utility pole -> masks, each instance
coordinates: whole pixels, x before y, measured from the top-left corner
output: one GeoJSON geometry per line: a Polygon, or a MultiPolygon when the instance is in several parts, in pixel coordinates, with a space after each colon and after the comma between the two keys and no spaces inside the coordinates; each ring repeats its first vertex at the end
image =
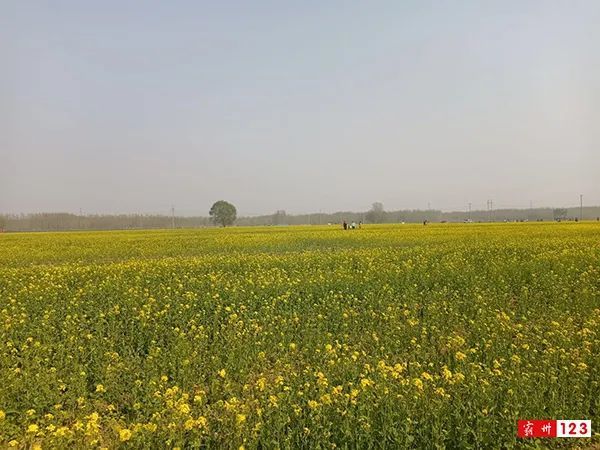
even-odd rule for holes
{"type": "Polygon", "coordinates": [[[82,209],[80,208],[79,210],[78,225],[79,230],[81,230],[81,223],[82,213],[82,209]]]}
{"type": "Polygon", "coordinates": [[[493,204],[493,200],[487,200],[488,219],[489,222],[493,221],[492,220],[493,204]]]}
{"type": "Polygon", "coordinates": [[[537,213],[534,217],[533,210],[533,202],[534,201],[530,200],[529,208],[529,212],[527,220],[539,220],[539,218],[537,217],[537,213]]]}
{"type": "Polygon", "coordinates": [[[174,206],[173,204],[171,208],[172,224],[172,229],[175,229],[175,211],[174,206]]]}
{"type": "Polygon", "coordinates": [[[471,222],[471,209],[472,205],[470,201],[468,204],[468,214],[469,222],[471,222]]]}
{"type": "Polygon", "coordinates": [[[580,221],[582,221],[583,207],[583,194],[580,194],[580,221]]]}

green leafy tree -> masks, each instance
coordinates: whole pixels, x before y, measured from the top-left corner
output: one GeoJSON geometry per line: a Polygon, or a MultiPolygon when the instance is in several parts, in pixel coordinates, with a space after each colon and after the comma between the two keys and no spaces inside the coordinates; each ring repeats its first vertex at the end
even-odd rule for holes
{"type": "Polygon", "coordinates": [[[213,222],[220,225],[224,227],[228,225],[232,225],[236,219],[237,213],[236,209],[234,205],[228,202],[223,200],[219,200],[213,204],[209,212],[209,214],[213,222]]]}

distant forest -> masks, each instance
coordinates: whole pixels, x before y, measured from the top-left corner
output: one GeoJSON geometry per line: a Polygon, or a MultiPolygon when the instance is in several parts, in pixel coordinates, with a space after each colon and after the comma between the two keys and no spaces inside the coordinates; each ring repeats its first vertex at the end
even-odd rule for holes
{"type": "MultiPolygon", "coordinates": [[[[470,219],[474,222],[531,221],[574,220],[579,219],[580,211],[579,207],[563,208],[553,208],[480,210],[469,212],[465,211],[443,212],[439,210],[409,210],[385,211],[381,204],[374,204],[374,209],[364,212],[344,212],[291,215],[282,210],[269,215],[236,218],[235,226],[284,225],[301,225],[338,224],[345,220],[346,222],[381,223],[419,223],[426,220],[432,223],[439,222],[464,222],[470,219]],[[380,205],[379,210],[375,206],[380,205]]],[[[209,217],[173,217],[165,215],[147,215],[139,214],[117,215],[79,215],[68,213],[37,213],[33,214],[0,215],[0,231],[57,231],[80,230],[150,229],[211,227],[215,226],[209,217]]],[[[598,220],[600,216],[600,206],[583,207],[583,220],[598,220]]]]}

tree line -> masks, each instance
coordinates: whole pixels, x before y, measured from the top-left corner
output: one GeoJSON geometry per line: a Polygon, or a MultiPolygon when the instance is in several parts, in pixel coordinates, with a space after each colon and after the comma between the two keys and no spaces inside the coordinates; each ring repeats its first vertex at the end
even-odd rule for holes
{"type": "MultiPolygon", "coordinates": [[[[348,222],[379,223],[419,223],[425,220],[432,222],[462,222],[470,219],[474,222],[503,221],[533,221],[574,220],[579,217],[580,211],[579,207],[563,208],[503,209],[490,211],[480,210],[470,212],[465,211],[445,212],[438,210],[406,210],[386,211],[381,204],[374,204],[370,210],[363,212],[342,211],[333,213],[287,214],[283,209],[268,215],[234,218],[234,224],[238,226],[283,225],[313,225],[340,224],[344,219],[348,222]]],[[[192,217],[178,216],[174,218],[166,215],[131,214],[109,215],[81,215],[64,213],[0,214],[0,230],[9,231],[52,231],[85,230],[146,229],[183,228],[197,228],[223,225],[215,219],[214,209],[212,216],[198,216],[192,217]]],[[[583,207],[583,220],[596,220],[600,215],[600,207],[583,207]]]]}

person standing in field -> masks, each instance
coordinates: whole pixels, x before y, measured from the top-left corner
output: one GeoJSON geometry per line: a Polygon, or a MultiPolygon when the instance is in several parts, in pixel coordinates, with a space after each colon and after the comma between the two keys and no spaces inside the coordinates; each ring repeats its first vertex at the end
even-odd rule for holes
{"type": "Polygon", "coordinates": [[[348,226],[346,221],[344,219],[343,224],[343,229],[346,230],[347,230],[348,226]]]}

